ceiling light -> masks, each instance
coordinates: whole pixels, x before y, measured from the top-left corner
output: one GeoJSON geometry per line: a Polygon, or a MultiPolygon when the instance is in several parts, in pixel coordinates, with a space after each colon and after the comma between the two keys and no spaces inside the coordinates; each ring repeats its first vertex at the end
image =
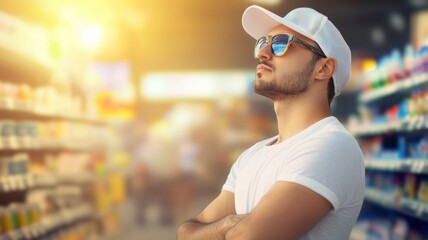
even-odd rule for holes
{"type": "Polygon", "coordinates": [[[81,40],[85,48],[89,50],[92,50],[96,48],[100,42],[102,35],[102,30],[100,26],[93,24],[92,25],[88,25],[84,26],[81,30],[81,40]]]}
{"type": "Polygon", "coordinates": [[[428,0],[408,0],[408,1],[413,7],[420,8],[428,5],[428,0]]]}
{"type": "Polygon", "coordinates": [[[397,13],[393,13],[389,15],[389,20],[391,27],[395,30],[400,32],[404,30],[406,26],[405,25],[405,20],[403,16],[401,14],[397,13]]]}
{"type": "Polygon", "coordinates": [[[385,41],[385,33],[383,29],[379,27],[373,27],[370,34],[372,42],[377,45],[380,45],[384,43],[385,41]]]}

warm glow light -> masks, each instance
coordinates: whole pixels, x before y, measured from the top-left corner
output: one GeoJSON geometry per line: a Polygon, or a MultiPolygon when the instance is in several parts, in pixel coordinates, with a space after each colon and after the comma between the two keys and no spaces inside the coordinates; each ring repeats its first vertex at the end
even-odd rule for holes
{"type": "Polygon", "coordinates": [[[365,59],[364,61],[363,59],[362,66],[364,72],[365,72],[373,70],[376,68],[376,61],[373,59],[365,59]]]}
{"type": "Polygon", "coordinates": [[[281,3],[281,0],[253,0],[254,3],[259,4],[273,5],[277,5],[281,3]]]}
{"type": "Polygon", "coordinates": [[[140,84],[140,92],[143,97],[149,99],[159,99],[198,98],[202,99],[217,98],[221,96],[236,96],[241,97],[247,95],[254,80],[254,72],[250,71],[243,71],[217,72],[185,72],[151,73],[142,77],[140,84]]]}
{"type": "Polygon", "coordinates": [[[63,21],[72,21],[79,15],[76,13],[76,9],[69,7],[63,7],[60,12],[60,16],[63,21]]]}
{"type": "Polygon", "coordinates": [[[96,49],[99,44],[102,37],[102,29],[100,26],[93,24],[89,25],[87,25],[82,27],[81,32],[81,40],[84,47],[89,50],[93,50],[96,49]]]}

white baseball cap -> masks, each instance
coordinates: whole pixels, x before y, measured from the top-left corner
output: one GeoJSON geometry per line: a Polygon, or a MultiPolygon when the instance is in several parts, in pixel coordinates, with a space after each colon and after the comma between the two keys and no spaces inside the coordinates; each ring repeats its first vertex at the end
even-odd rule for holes
{"type": "Polygon", "coordinates": [[[336,97],[340,94],[344,88],[350,77],[351,61],[351,53],[347,44],[339,31],[327,17],[311,8],[298,8],[291,11],[286,15],[283,18],[259,6],[254,5],[247,8],[243,14],[242,19],[242,24],[245,31],[251,36],[257,40],[266,35],[275,27],[281,24],[316,42],[327,57],[335,58],[337,62],[337,68],[333,76],[336,97]]]}

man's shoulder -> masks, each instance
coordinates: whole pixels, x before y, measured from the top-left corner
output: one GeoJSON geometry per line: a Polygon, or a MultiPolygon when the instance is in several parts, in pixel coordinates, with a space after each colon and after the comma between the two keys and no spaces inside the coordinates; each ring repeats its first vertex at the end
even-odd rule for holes
{"type": "Polygon", "coordinates": [[[356,141],[353,135],[347,130],[345,126],[335,118],[330,118],[329,121],[322,125],[318,126],[318,128],[314,129],[308,134],[306,136],[305,140],[315,140],[317,139],[324,142],[337,143],[356,145],[356,141]]]}

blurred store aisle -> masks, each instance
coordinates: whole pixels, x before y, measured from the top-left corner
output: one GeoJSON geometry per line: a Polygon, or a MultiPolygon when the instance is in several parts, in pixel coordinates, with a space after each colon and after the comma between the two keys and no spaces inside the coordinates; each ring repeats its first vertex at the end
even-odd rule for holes
{"type": "Polygon", "coordinates": [[[183,221],[193,216],[202,210],[212,198],[207,194],[200,194],[196,199],[196,203],[192,207],[191,211],[182,216],[181,218],[169,224],[162,224],[161,219],[160,211],[154,204],[149,207],[145,214],[147,221],[143,224],[139,224],[136,220],[136,214],[137,212],[135,204],[128,202],[124,204],[121,210],[123,227],[120,233],[114,236],[111,240],[172,240],[176,239],[176,231],[179,224],[183,221]]]}

